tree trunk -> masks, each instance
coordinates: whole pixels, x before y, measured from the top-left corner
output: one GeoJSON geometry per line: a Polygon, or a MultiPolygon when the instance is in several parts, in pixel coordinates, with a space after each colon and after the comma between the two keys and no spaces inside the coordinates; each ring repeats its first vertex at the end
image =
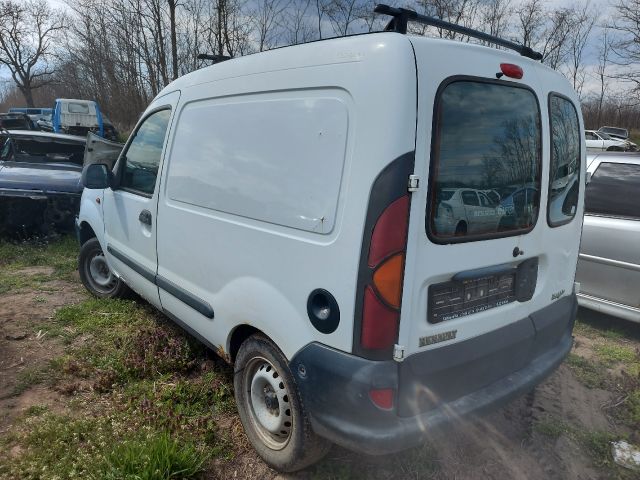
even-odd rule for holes
{"type": "Polygon", "coordinates": [[[27,107],[31,107],[31,108],[35,107],[32,89],[30,85],[26,85],[19,87],[19,88],[25,99],[26,105],[27,107]]]}
{"type": "Polygon", "coordinates": [[[172,58],[173,80],[178,79],[178,68],[177,45],[176,22],[175,12],[176,10],[176,0],[168,0],[169,9],[170,13],[171,45],[172,53],[172,58]]]}

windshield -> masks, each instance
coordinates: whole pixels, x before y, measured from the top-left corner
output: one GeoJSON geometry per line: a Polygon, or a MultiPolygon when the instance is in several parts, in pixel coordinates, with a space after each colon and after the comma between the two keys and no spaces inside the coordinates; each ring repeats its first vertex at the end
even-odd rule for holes
{"type": "Polygon", "coordinates": [[[0,126],[8,130],[29,129],[29,125],[26,119],[17,117],[19,118],[0,118],[0,126]]]}
{"type": "Polygon", "coordinates": [[[540,176],[540,114],[536,96],[528,89],[490,82],[465,80],[452,82],[443,89],[437,101],[437,132],[433,156],[435,176],[432,180],[429,219],[429,233],[439,241],[456,242],[490,236],[498,236],[532,228],[537,219],[539,207],[539,195],[517,195],[516,199],[509,195],[528,187],[534,192],[539,192],[540,176]],[[458,189],[462,195],[452,196],[458,189]],[[449,200],[445,206],[440,203],[449,200]]]}
{"type": "MultiPolygon", "coordinates": [[[[83,164],[84,150],[85,147],[83,143],[76,143],[56,141],[48,138],[38,139],[19,139],[14,137],[6,144],[11,143],[14,157],[11,159],[17,162],[58,163],[73,163],[81,166],[83,164]]],[[[5,145],[5,150],[9,146],[5,145]]]]}

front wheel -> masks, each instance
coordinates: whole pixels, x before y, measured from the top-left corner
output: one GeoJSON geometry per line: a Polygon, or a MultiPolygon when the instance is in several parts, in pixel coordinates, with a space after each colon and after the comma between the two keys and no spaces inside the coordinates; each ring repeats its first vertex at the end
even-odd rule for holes
{"type": "Polygon", "coordinates": [[[94,237],[84,243],[81,247],[78,261],[79,275],[82,282],[85,287],[90,293],[99,298],[121,298],[126,296],[130,292],[125,283],[111,271],[106,261],[105,255],[98,240],[94,237]]]}
{"type": "Polygon", "coordinates": [[[241,420],[248,438],[256,451],[264,461],[277,470],[284,472],[292,472],[306,467],[320,460],[329,451],[331,443],[317,436],[313,431],[285,357],[271,341],[262,335],[253,335],[241,345],[234,364],[234,386],[236,402],[241,420]]]}

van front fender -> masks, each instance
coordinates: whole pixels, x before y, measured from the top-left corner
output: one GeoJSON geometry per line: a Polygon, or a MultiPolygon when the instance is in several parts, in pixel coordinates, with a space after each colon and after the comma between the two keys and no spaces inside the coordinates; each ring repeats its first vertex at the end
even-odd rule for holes
{"type": "Polygon", "coordinates": [[[104,190],[92,190],[84,189],[80,205],[80,209],[76,223],[79,234],[79,239],[81,244],[89,238],[83,236],[87,226],[92,230],[103,249],[105,249],[104,238],[104,219],[102,206],[104,194],[104,190]]]}

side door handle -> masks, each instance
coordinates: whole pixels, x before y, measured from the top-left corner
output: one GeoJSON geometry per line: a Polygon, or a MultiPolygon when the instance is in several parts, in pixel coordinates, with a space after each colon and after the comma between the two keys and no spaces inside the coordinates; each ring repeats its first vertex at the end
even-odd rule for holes
{"type": "Polygon", "coordinates": [[[140,212],[139,217],[139,221],[144,224],[151,226],[152,224],[152,216],[151,212],[147,210],[144,210],[140,212]]]}

